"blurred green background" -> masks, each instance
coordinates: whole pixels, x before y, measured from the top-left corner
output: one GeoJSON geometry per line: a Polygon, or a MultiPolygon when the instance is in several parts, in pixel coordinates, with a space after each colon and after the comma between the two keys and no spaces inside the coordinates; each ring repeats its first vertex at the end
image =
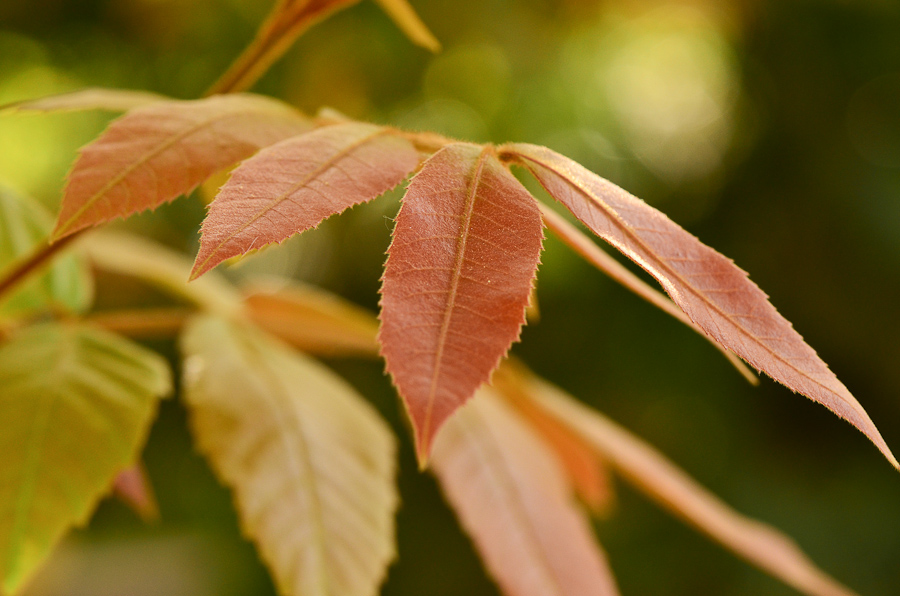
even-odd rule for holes
{"type": "MultiPolygon", "coordinates": [[[[353,117],[438,132],[472,141],[522,141],[550,145],[638,195],[745,268],[863,404],[895,452],[900,448],[900,3],[895,0],[740,0],[735,2],[639,0],[412,0],[445,49],[435,56],[411,45],[374,3],[366,0],[309,31],[254,89],[284,99],[311,113],[329,105],[353,117]]],[[[597,407],[655,445],[735,508],[785,530],[827,571],[863,595],[900,594],[900,477],[862,435],[821,407],[764,378],[761,388],[749,387],[703,339],[620,288],[548,238],[539,277],[540,321],[528,327],[513,351],[540,374],[597,407]]],[[[147,89],[186,99],[201,95],[250,39],[272,2],[251,0],[1,0],[0,5],[0,103],[90,86],[147,89]]],[[[104,502],[88,529],[74,533],[34,585],[30,595],[271,595],[272,586],[249,544],[241,540],[228,496],[192,449],[180,403],[168,401],[145,450],[164,520],[146,528],[118,503],[104,502]]],[[[660,511],[620,482],[616,510],[596,525],[625,595],[795,594],[660,511]]],[[[378,362],[328,361],[376,404],[402,435],[398,558],[383,590],[384,595],[497,594],[429,476],[418,474],[396,400],[378,362]]],[[[235,279],[262,272],[286,274],[323,286],[374,310],[381,268],[399,198],[396,192],[232,268],[235,279]]],[[[0,180],[55,206],[74,151],[101,131],[109,116],[86,114],[0,116],[0,180]]],[[[127,226],[186,252],[195,250],[203,205],[195,196],[134,219],[127,226]]],[[[100,298],[99,307],[159,299],[122,284],[100,298]]],[[[174,342],[156,342],[152,346],[174,356],[174,342]]]]}

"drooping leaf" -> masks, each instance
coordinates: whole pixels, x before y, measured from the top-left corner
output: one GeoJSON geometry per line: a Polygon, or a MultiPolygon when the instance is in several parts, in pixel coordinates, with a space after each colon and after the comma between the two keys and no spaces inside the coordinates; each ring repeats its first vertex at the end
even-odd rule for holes
{"type": "Polygon", "coordinates": [[[194,279],[224,260],[285,239],[316,226],[323,220],[356,204],[371,200],[402,182],[419,163],[418,153],[409,141],[393,134],[390,129],[362,123],[347,123],[327,127],[268,147],[236,169],[213,203],[202,228],[201,245],[192,274],[194,279]]]}
{"type": "Polygon", "coordinates": [[[614,246],[650,273],[694,322],[720,344],[733,351],[752,365],[788,387],[822,404],[863,432],[896,468],[900,466],[864,409],[783,316],[778,313],[761,290],[729,259],[705,245],[662,214],[637,198],[565,157],[546,148],[527,144],[510,144],[502,151],[529,169],[551,195],[562,203],[596,234],[614,246]]]}
{"type": "Polygon", "coordinates": [[[120,472],[116,477],[113,486],[113,494],[136,513],[144,522],[151,522],[159,520],[159,509],[154,492],[145,468],[142,463],[137,463],[120,472]]]}
{"type": "Polygon", "coordinates": [[[569,485],[558,462],[548,448],[520,416],[488,389],[483,389],[446,422],[433,444],[432,467],[448,500],[456,511],[464,528],[474,541],[487,568],[507,596],[604,596],[618,593],[605,557],[593,536],[586,518],[573,501],[569,485]]]}
{"type": "Polygon", "coordinates": [[[254,323],[304,352],[332,356],[344,355],[375,356],[379,352],[376,339],[378,324],[373,314],[336,296],[310,286],[292,284],[278,289],[261,286],[253,288],[245,299],[248,316],[254,323]]]}
{"type": "Polygon", "coordinates": [[[407,0],[375,0],[412,42],[433,52],[440,52],[441,44],[422,21],[407,0]]]}
{"type": "Polygon", "coordinates": [[[325,368],[265,336],[212,317],[202,317],[190,324],[184,337],[185,365],[185,394],[191,413],[193,432],[200,450],[207,456],[220,479],[233,489],[243,530],[255,543],[283,596],[374,596],[394,555],[395,449],[393,435],[373,409],[348,385],[325,368]]]}
{"type": "MultiPolygon", "coordinates": [[[[83,259],[74,254],[68,254],[57,259],[45,270],[25,282],[9,295],[0,298],[0,318],[22,315],[43,307],[60,307],[75,313],[83,312],[90,306],[93,295],[92,281],[83,259]]],[[[36,201],[0,185],[0,275],[20,259],[26,258],[44,242],[52,226],[52,216],[36,201]]]]}
{"type": "Polygon", "coordinates": [[[221,276],[211,274],[191,283],[186,283],[192,266],[190,260],[183,255],[150,240],[131,234],[102,230],[80,240],[80,246],[89,259],[100,269],[141,279],[177,296],[182,297],[212,312],[225,315],[234,315],[242,310],[242,298],[238,291],[221,276]]]}
{"type": "Polygon", "coordinates": [[[162,101],[170,99],[155,93],[143,91],[96,88],[87,88],[76,91],[8,104],[0,107],[0,114],[7,112],[21,112],[25,111],[42,112],[91,110],[125,111],[162,101]]]}
{"type": "Polygon", "coordinates": [[[16,592],[44,559],[68,528],[85,523],[100,497],[109,490],[117,473],[134,462],[149,430],[159,398],[171,390],[171,378],[164,359],[120,337],[84,326],[53,323],[32,327],[0,346],[0,418],[4,421],[0,435],[0,451],[4,462],[0,469],[0,578],[4,595],[16,592]]]}
{"type": "Polygon", "coordinates": [[[385,362],[412,419],[420,464],[425,462],[433,437],[444,420],[483,384],[520,333],[542,245],[542,223],[535,200],[498,160],[492,148],[458,143],[438,151],[412,180],[398,215],[383,279],[380,342],[385,362]]]}
{"type": "Polygon", "coordinates": [[[228,95],[190,101],[171,100],[136,108],[113,122],[99,138],[82,149],[69,175],[54,236],[58,239],[81,229],[156,207],[192,190],[212,174],[250,156],[261,148],[311,129],[311,122],[297,111],[278,101],[255,95],[228,95]]]}
{"type": "Polygon", "coordinates": [[[770,526],[737,513],[691,478],[657,451],[601,414],[581,404],[558,389],[531,375],[523,376],[520,369],[520,381],[526,388],[525,396],[521,393],[512,397],[515,401],[529,400],[525,407],[539,407],[579,434],[628,480],[662,506],[759,568],[810,596],[857,596],[853,591],[845,587],[816,567],[791,539],[770,526]]]}
{"type": "Polygon", "coordinates": [[[613,490],[611,472],[608,465],[592,446],[587,443],[579,434],[533,403],[527,396],[529,388],[522,379],[524,367],[520,364],[507,360],[502,363],[491,379],[491,384],[499,394],[514,402],[520,414],[552,450],[559,460],[575,491],[585,504],[597,515],[606,516],[610,513],[615,497],[613,490]]]}

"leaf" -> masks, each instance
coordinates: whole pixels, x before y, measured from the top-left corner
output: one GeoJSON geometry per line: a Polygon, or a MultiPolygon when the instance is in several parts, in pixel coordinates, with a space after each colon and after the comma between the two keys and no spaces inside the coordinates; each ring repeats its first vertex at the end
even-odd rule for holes
{"type": "Polygon", "coordinates": [[[407,0],[375,0],[379,5],[412,42],[435,53],[441,50],[441,45],[410,5],[407,0]]]}
{"type": "Polygon", "coordinates": [[[383,278],[380,342],[387,367],[412,419],[419,462],[424,465],[434,435],[444,420],[484,383],[520,332],[539,259],[543,238],[541,218],[535,200],[497,159],[492,148],[458,143],[436,152],[412,180],[398,215],[383,278]]]}
{"type": "Polygon", "coordinates": [[[578,433],[627,479],[662,506],[748,561],[809,596],[855,596],[854,592],[843,586],[816,567],[791,539],[770,526],[737,513],[701,486],[657,451],[599,413],[581,404],[558,389],[530,375],[524,382],[528,385],[528,399],[578,433]]]}
{"type": "Polygon", "coordinates": [[[0,106],[0,114],[8,112],[14,113],[27,111],[44,112],[94,110],[119,111],[125,111],[170,99],[155,93],[143,91],[96,88],[87,88],[79,90],[0,106]]]}
{"type": "Polygon", "coordinates": [[[572,500],[568,483],[555,457],[513,409],[494,396],[490,389],[484,389],[447,421],[435,440],[432,467],[448,500],[456,511],[464,528],[474,541],[486,566],[507,596],[598,596],[619,594],[604,555],[594,539],[588,521],[572,500]]]}
{"type": "Polygon", "coordinates": [[[187,283],[192,262],[183,255],[147,239],[131,234],[104,230],[81,239],[80,246],[95,266],[104,270],[141,279],[170,293],[186,299],[207,310],[219,314],[236,316],[242,309],[242,298],[232,285],[219,275],[209,275],[193,283],[187,283]]]}
{"type": "Polygon", "coordinates": [[[165,101],[134,109],[112,123],[101,136],[82,150],[68,177],[54,240],[83,229],[156,207],[192,190],[214,173],[248,157],[263,147],[311,129],[310,121],[287,105],[261,96],[249,95],[230,95],[191,101],[165,101]]]}
{"type": "Polygon", "coordinates": [[[391,129],[360,123],[347,123],[327,127],[271,146],[238,167],[212,204],[202,228],[201,246],[191,276],[196,278],[224,260],[285,239],[316,226],[323,220],[356,204],[371,200],[402,182],[419,163],[418,153],[410,142],[393,134],[391,129]]]}
{"type": "MultiPolygon", "coordinates": [[[[53,264],[43,272],[33,276],[10,295],[0,298],[0,318],[22,316],[42,307],[63,308],[74,313],[82,313],[90,307],[93,296],[92,279],[84,261],[75,254],[67,254],[55,260],[53,264]]],[[[18,261],[31,255],[45,240],[52,226],[52,216],[36,201],[0,185],[0,279],[8,268],[18,261]]]]}
{"type": "Polygon", "coordinates": [[[366,310],[312,286],[293,284],[280,289],[268,288],[264,286],[253,288],[244,300],[249,317],[254,323],[304,352],[333,356],[347,355],[374,356],[379,352],[376,338],[378,326],[375,316],[366,310]]]}
{"type": "Polygon", "coordinates": [[[4,595],[16,592],[41,563],[68,528],[85,523],[102,495],[108,491],[117,473],[135,461],[155,415],[157,399],[171,391],[169,368],[162,358],[122,338],[85,326],[50,323],[29,328],[0,347],[0,417],[4,422],[0,442],[3,464],[0,468],[0,576],[4,595]]]}
{"type": "Polygon", "coordinates": [[[374,596],[395,553],[393,516],[398,500],[394,484],[396,451],[393,435],[376,413],[352,388],[323,367],[261,335],[208,316],[191,322],[182,341],[185,354],[185,394],[191,413],[193,434],[200,450],[207,456],[220,479],[233,489],[243,530],[256,544],[283,596],[374,596]]]}
{"type": "Polygon", "coordinates": [[[767,296],[729,259],[703,244],[664,215],[622,189],[592,173],[573,161],[546,148],[527,144],[512,144],[501,149],[503,153],[516,159],[529,169],[552,196],[562,203],[595,233],[628,256],[658,280],[673,300],[701,328],[715,340],[779,382],[823,405],[858,428],[876,445],[896,469],[900,466],[863,408],[789,323],[769,302],[767,296]]]}
{"type": "Polygon", "coordinates": [[[493,375],[491,385],[501,395],[514,402],[520,414],[556,455],[576,493],[594,514],[606,517],[611,511],[615,497],[613,490],[611,473],[607,463],[580,435],[535,404],[528,397],[528,387],[522,379],[524,367],[511,361],[504,361],[493,375]]]}
{"type": "Polygon", "coordinates": [[[122,471],[116,476],[113,486],[114,495],[137,514],[145,522],[154,522],[159,520],[159,509],[151,483],[145,468],[142,463],[137,463],[122,471]]]}

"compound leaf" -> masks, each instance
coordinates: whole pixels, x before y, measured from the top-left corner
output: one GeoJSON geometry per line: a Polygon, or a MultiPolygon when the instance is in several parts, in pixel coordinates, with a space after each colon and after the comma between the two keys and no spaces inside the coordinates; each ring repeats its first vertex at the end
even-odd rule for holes
{"type": "Polygon", "coordinates": [[[195,278],[224,260],[285,239],[316,226],[323,220],[356,204],[371,200],[402,182],[419,163],[418,153],[410,142],[391,133],[390,129],[364,123],[345,123],[331,126],[268,147],[236,169],[213,203],[202,228],[201,245],[192,274],[195,278]]]}
{"type": "MultiPolygon", "coordinates": [[[[10,295],[0,299],[0,318],[22,315],[43,307],[62,307],[74,313],[84,312],[90,306],[93,295],[92,279],[83,259],[74,254],[67,254],[57,259],[44,271],[31,277],[10,295]]],[[[0,274],[20,259],[27,257],[44,242],[52,226],[52,216],[36,201],[0,185],[0,274]]]]}
{"type": "Polygon", "coordinates": [[[395,445],[393,435],[374,410],[355,391],[325,368],[261,334],[207,315],[190,323],[184,335],[185,369],[185,395],[190,409],[195,440],[222,481],[233,489],[243,530],[256,544],[282,595],[289,596],[374,596],[395,553],[393,516],[398,500],[393,483],[395,472],[395,445]]]}
{"type": "Polygon", "coordinates": [[[162,358],[122,338],[86,326],[49,323],[27,329],[0,347],[0,419],[5,420],[0,435],[0,451],[3,455],[0,478],[0,593],[16,593],[70,526],[86,523],[98,500],[111,486],[117,474],[134,462],[151,426],[158,399],[172,389],[168,366],[162,358]]]}
{"type": "Polygon", "coordinates": [[[525,144],[510,144],[502,150],[529,169],[551,195],[565,206],[591,230],[637,263],[657,279],[674,301],[695,323],[715,340],[779,382],[823,405],[864,433],[896,468],[900,466],[864,409],[783,316],[779,314],[762,291],[729,259],[705,245],[654,208],[571,160],[547,148],[525,144]]]}
{"type": "Polygon", "coordinates": [[[520,332],[539,259],[543,238],[541,218],[535,200],[499,161],[491,147],[455,143],[435,153],[411,181],[396,222],[383,279],[379,339],[385,361],[412,420],[420,464],[425,462],[434,435],[445,419],[484,383],[520,332]]]}
{"type": "Polygon", "coordinates": [[[251,155],[263,147],[311,129],[312,123],[297,111],[278,101],[255,95],[229,95],[189,101],[174,100],[155,103],[134,109],[112,123],[100,137],[82,149],[69,175],[54,236],[58,239],[81,229],[156,207],[192,190],[212,174],[251,155]]]}
{"type": "Polygon", "coordinates": [[[592,535],[589,523],[572,498],[569,484],[554,455],[513,409],[494,395],[490,389],[483,389],[445,424],[435,440],[432,458],[432,467],[448,500],[456,511],[464,528],[474,541],[486,566],[507,596],[602,596],[619,594],[604,555],[592,535]]]}

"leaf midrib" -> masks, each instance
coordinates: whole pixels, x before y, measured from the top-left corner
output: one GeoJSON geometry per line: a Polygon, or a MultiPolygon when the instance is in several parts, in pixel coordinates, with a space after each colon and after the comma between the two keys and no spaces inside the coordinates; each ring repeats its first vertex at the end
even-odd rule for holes
{"type": "Polygon", "coordinates": [[[429,445],[433,422],[433,411],[443,360],[443,354],[457,297],[459,282],[464,264],[469,230],[484,166],[490,148],[486,146],[481,152],[473,169],[474,174],[469,185],[468,192],[464,206],[464,220],[457,242],[456,260],[452,271],[451,284],[448,291],[435,354],[432,376],[426,403],[426,410],[422,428],[420,444],[429,445]]]}

